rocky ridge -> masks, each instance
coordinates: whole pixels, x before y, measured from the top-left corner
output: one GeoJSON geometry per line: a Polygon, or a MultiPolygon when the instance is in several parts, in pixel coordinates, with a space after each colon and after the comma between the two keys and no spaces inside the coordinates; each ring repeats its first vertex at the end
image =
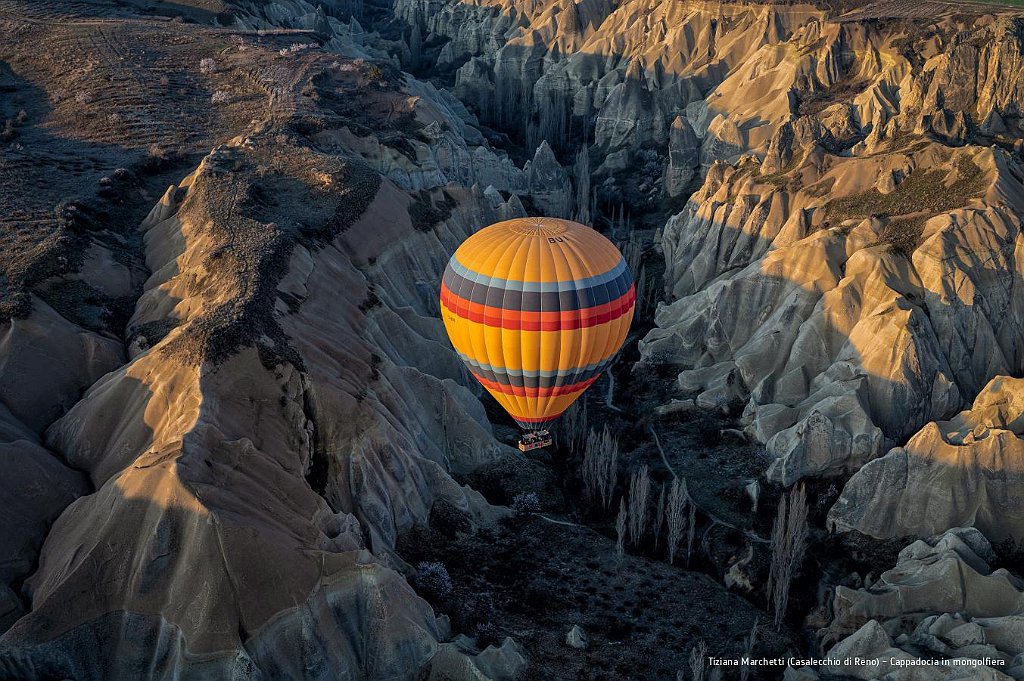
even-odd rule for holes
{"type": "MultiPolygon", "coordinates": [[[[1013,475],[978,476],[978,462],[1007,462],[1017,449],[1012,377],[1021,371],[1018,258],[1023,175],[1019,156],[1021,79],[1021,21],[1011,16],[942,16],[915,27],[899,16],[867,21],[808,5],[397,2],[393,11],[410,35],[394,42],[363,28],[347,3],[236,3],[203,37],[218,48],[206,80],[170,72],[167,92],[203,88],[202,106],[173,184],[142,224],[141,235],[85,235],[84,258],[56,271],[6,267],[15,300],[4,335],[7,383],[29,370],[43,376],[35,402],[0,393],[5,469],[55,481],[45,496],[11,476],[0,476],[0,497],[27,517],[16,522],[18,543],[0,562],[0,671],[23,677],[110,678],[142,666],[159,675],[325,678],[340,672],[385,679],[414,668],[438,678],[514,677],[526,660],[513,641],[479,652],[447,642],[447,626],[404,581],[395,539],[443,501],[483,527],[500,513],[452,477],[505,458],[435,319],[437,274],[454,245],[481,224],[533,210],[563,216],[592,204],[590,172],[566,172],[575,137],[586,140],[601,200],[654,208],[704,182],[662,232],[667,300],[641,349],[644,364],[668,366],[701,408],[745,404],[747,432],[774,456],[767,478],[784,485],[815,478],[851,479],[830,516],[835,527],[880,536],[927,535],[972,522],[994,538],[1019,537],[1020,523],[992,512],[1018,490],[1013,475]],[[397,53],[398,64],[452,70],[452,93],[401,74],[385,55],[397,53]],[[89,667],[76,652],[96,639],[115,647],[101,657],[124,662],[116,671],[89,667]],[[111,295],[69,302],[51,287],[80,281],[111,295]],[[531,160],[520,170],[489,125],[507,130],[531,160]],[[873,484],[902,477],[922,481],[895,500],[873,484]],[[78,359],[64,376],[40,369],[51,351],[78,359]],[[116,297],[130,300],[122,325],[105,310],[116,297]],[[859,504],[893,513],[857,514],[859,504]],[[184,600],[199,581],[201,598],[184,600]]],[[[900,564],[941,586],[961,566],[950,551],[1008,599],[1021,588],[946,539],[915,544],[900,564]]],[[[75,108],[87,109],[102,144],[160,127],[135,111],[115,117],[87,99],[44,91],[56,108],[37,114],[70,139],[75,108]]],[[[863,656],[905,647],[898,634],[841,615],[834,636],[863,656]]],[[[101,180],[98,200],[152,206],[157,200],[126,173],[101,180]]],[[[914,646],[938,636],[944,655],[977,642],[937,619],[915,635],[914,646]]],[[[39,10],[7,2],[4,29],[20,39],[39,33],[39,10]]],[[[57,77],[33,72],[24,56],[0,54],[14,68],[0,76],[27,92],[57,77]]],[[[157,29],[136,16],[130,30],[155,30],[168,45],[187,38],[172,21],[157,29]]],[[[901,616],[866,597],[843,594],[880,621],[901,616]]],[[[124,49],[88,78],[116,82],[124,49]]],[[[23,169],[40,162],[32,148],[4,152],[23,169]]],[[[922,609],[951,614],[954,604],[939,600],[922,609]]],[[[71,210],[86,224],[94,203],[71,210]]],[[[885,582],[902,595],[899,572],[885,582]]],[[[104,18],[122,10],[97,3],[104,18]]]]}
{"type": "MultiPolygon", "coordinates": [[[[395,147],[394,130],[460,129],[444,99],[430,100],[431,88],[355,59],[307,46],[276,48],[242,37],[210,67],[226,77],[243,61],[262,65],[253,79],[266,85],[265,99],[251,100],[252,122],[240,125],[170,189],[142,222],[140,246],[149,275],[140,288],[123,339],[108,330],[86,331],[34,297],[28,313],[7,323],[3,353],[8,392],[27,371],[39,377],[27,395],[22,388],[4,411],[5,527],[19,540],[2,559],[0,675],[22,678],[138,678],[136,670],[201,678],[333,678],[338,674],[389,679],[419,668],[447,678],[505,678],[526,663],[512,641],[478,654],[448,645],[449,627],[412,591],[403,574],[413,570],[392,552],[398,533],[425,519],[438,499],[486,526],[502,513],[450,477],[508,455],[494,440],[480,404],[462,384],[462,370],[435,317],[436,277],[454,246],[477,227],[523,209],[474,185],[441,190],[448,182],[428,162],[447,144],[469,157],[473,148],[461,135],[420,136],[421,148],[395,147]],[[59,353],[72,370],[54,374],[42,364],[59,353]],[[363,117],[351,107],[360,92],[363,117]]],[[[62,276],[89,277],[85,265],[62,276]]],[[[128,191],[124,200],[146,200],[128,191]]]]}

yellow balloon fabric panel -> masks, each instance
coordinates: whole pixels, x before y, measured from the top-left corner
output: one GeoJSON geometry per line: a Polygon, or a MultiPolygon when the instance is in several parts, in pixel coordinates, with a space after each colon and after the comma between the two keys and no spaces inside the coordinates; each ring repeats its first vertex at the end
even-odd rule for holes
{"type": "Polygon", "coordinates": [[[540,429],[558,417],[595,381],[623,344],[632,320],[635,298],[632,279],[623,257],[611,242],[589,227],[569,221],[549,218],[527,218],[496,223],[474,234],[457,249],[445,271],[441,289],[442,317],[453,345],[472,373],[524,429],[540,429]]]}

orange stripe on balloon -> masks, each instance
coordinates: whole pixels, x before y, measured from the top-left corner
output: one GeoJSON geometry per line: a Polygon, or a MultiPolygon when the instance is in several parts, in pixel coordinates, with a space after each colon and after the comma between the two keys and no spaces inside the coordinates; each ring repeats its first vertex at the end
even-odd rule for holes
{"type": "Polygon", "coordinates": [[[539,417],[528,417],[519,415],[509,412],[514,420],[526,423],[546,423],[554,420],[564,412],[560,412],[549,416],[539,417]]]}
{"type": "Polygon", "coordinates": [[[442,284],[441,293],[441,301],[448,309],[464,319],[494,327],[500,327],[508,330],[531,331],[554,331],[587,328],[617,319],[631,310],[635,301],[635,290],[632,286],[623,296],[606,304],[564,312],[556,311],[541,312],[519,311],[474,303],[460,297],[442,284]]]}

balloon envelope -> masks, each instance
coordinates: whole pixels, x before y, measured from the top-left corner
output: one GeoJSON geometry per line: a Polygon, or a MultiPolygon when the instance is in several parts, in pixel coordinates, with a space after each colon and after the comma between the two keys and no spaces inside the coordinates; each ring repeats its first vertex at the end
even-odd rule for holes
{"type": "Polygon", "coordinates": [[[635,294],[631,274],[619,250],[607,239],[589,227],[571,221],[548,218],[524,218],[492,224],[469,237],[452,256],[444,274],[441,290],[441,315],[453,345],[471,372],[523,428],[530,430],[545,428],[572,404],[598,377],[623,344],[633,317],[635,294]]]}

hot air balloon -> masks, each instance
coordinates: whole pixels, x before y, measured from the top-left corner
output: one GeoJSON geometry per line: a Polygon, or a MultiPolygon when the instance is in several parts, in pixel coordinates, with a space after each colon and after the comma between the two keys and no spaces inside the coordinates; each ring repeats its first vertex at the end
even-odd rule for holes
{"type": "Polygon", "coordinates": [[[450,341],[469,370],[527,433],[519,444],[524,451],[552,443],[547,428],[599,377],[623,344],[633,317],[635,294],[632,278],[623,256],[610,241],[591,228],[575,222],[550,218],[525,218],[500,222],[486,227],[465,240],[451,258],[443,276],[440,299],[442,316],[450,341]]]}

